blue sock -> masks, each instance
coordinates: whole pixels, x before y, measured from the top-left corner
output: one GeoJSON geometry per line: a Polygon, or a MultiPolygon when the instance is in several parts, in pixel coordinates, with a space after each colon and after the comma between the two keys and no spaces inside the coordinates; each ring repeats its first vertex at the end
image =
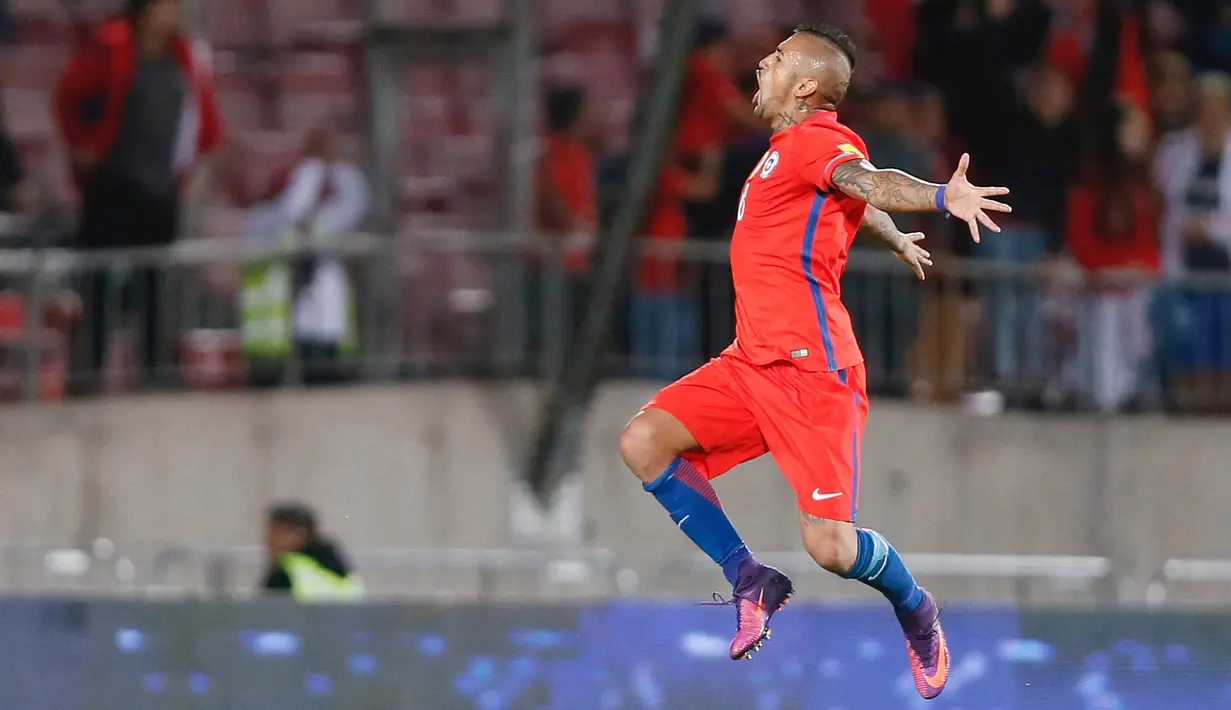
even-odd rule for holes
{"type": "Polygon", "coordinates": [[[723,568],[724,577],[734,586],[738,580],[740,563],[752,556],[720,505],[716,493],[706,477],[684,458],[677,457],[662,475],[653,482],[644,485],[644,489],[653,495],[668,512],[675,523],[694,543],[723,568]]]}
{"type": "Polygon", "coordinates": [[[909,613],[918,609],[924,597],[921,589],[917,584],[898,553],[881,534],[871,530],[857,529],[858,549],[856,561],[850,570],[841,577],[859,581],[883,594],[890,602],[897,613],[909,613]]]}

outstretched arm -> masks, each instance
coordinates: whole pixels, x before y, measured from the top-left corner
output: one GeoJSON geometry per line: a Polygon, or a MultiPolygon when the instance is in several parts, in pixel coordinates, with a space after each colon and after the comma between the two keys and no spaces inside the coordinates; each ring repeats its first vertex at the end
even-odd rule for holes
{"type": "Polygon", "coordinates": [[[896,251],[903,242],[905,236],[900,231],[889,214],[869,204],[866,209],[863,220],[858,228],[861,233],[880,239],[896,251]]]}
{"type": "Polygon", "coordinates": [[[834,168],[830,181],[845,193],[861,200],[880,211],[911,212],[934,212],[943,209],[936,199],[942,185],[921,180],[897,169],[878,169],[866,160],[850,160],[834,168]]]}
{"type": "Polygon", "coordinates": [[[920,280],[924,279],[924,266],[932,266],[930,253],[916,243],[925,238],[922,233],[902,233],[898,228],[889,214],[873,206],[869,205],[866,209],[863,220],[860,225],[860,232],[873,236],[885,242],[894,252],[897,257],[911,268],[920,280]]]}
{"type": "Polygon", "coordinates": [[[1009,205],[988,198],[1008,194],[1009,189],[1001,187],[978,187],[971,185],[966,176],[970,156],[964,154],[950,181],[945,186],[921,180],[898,170],[878,169],[866,160],[847,160],[833,169],[830,182],[845,193],[883,211],[912,212],[947,212],[967,222],[975,242],[979,241],[979,224],[998,233],[1000,228],[988,217],[987,212],[1011,212],[1009,205]]]}

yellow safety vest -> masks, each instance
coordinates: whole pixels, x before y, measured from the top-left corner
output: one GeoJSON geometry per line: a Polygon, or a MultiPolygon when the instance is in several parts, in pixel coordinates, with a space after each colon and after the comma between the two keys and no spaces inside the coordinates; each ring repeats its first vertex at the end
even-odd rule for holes
{"type": "MultiPolygon", "coordinates": [[[[293,287],[291,266],[286,260],[272,259],[248,264],[242,270],[239,298],[243,354],[249,358],[275,360],[287,359],[291,354],[292,332],[293,287]]],[[[356,317],[354,304],[352,299],[347,331],[340,348],[343,356],[354,355],[356,342],[355,331],[356,317]]],[[[293,231],[287,230],[280,237],[281,245],[289,250],[295,248],[297,237],[293,231]]]]}
{"type": "Polygon", "coordinates": [[[290,581],[292,595],[297,601],[310,602],[337,602],[356,601],[363,598],[365,591],[362,581],[357,575],[343,576],[325,568],[315,559],[301,553],[289,553],[278,559],[290,581]]]}

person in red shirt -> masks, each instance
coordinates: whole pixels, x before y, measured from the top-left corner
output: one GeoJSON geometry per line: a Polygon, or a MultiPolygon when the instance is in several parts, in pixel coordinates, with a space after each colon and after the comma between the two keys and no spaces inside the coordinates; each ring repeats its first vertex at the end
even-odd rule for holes
{"type": "MultiPolygon", "coordinates": [[[[123,16],[104,24],[82,42],[61,76],[54,95],[54,111],[71,160],[73,176],[81,191],[81,211],[73,246],[81,250],[165,246],[175,241],[179,225],[181,189],[201,155],[215,150],[221,142],[222,128],[211,73],[208,47],[181,34],[179,0],[128,0],[123,16]]],[[[108,348],[108,334],[118,310],[110,306],[117,291],[123,304],[139,304],[142,375],[151,379],[161,363],[160,278],[156,269],[138,267],[129,276],[85,275],[83,287],[89,345],[83,380],[75,383],[83,389],[96,389],[108,348]]]]}
{"type": "Polygon", "coordinates": [[[716,202],[720,186],[729,184],[724,175],[724,166],[733,134],[765,135],[765,126],[756,116],[742,91],[732,77],[729,66],[732,49],[724,25],[706,19],[699,24],[687,64],[678,108],[675,142],[675,162],[703,184],[713,185],[708,189],[692,191],[683,199],[688,236],[712,240],[729,233],[729,208],[716,202]]]}
{"type": "Polygon", "coordinates": [[[860,443],[867,412],[863,359],[839,293],[850,245],[861,225],[889,241],[904,260],[918,270],[930,262],[914,236],[900,234],[886,212],[946,212],[965,221],[977,240],[979,225],[998,230],[986,213],[1010,208],[989,198],[1009,192],[1004,188],[974,188],[966,178],[969,157],[964,155],[947,185],[931,184],[895,170],[879,170],[867,161],[863,141],[834,113],[849,87],[855,50],[848,36],[829,26],[802,26],[760,63],[754,106],[774,132],[768,151],[747,179],[736,209],[737,224],[731,242],[731,266],[736,295],[736,340],[716,358],[663,390],[626,426],[619,445],[626,464],[684,532],[721,567],[732,587],[738,625],[729,652],[733,659],[749,657],[769,635],[769,619],[794,593],[790,579],[755,559],[728,520],[709,481],[741,463],[771,452],[796,494],[805,548],[822,568],[876,588],[890,600],[903,627],[916,688],[925,699],[939,695],[948,678],[949,656],[934,599],[917,585],[895,550],[878,533],[854,527],[859,488],[860,443]]]}
{"type": "Polygon", "coordinates": [[[1158,235],[1159,209],[1150,179],[1151,129],[1148,117],[1136,109],[1122,109],[1115,129],[1102,139],[1103,149],[1089,161],[1081,180],[1069,190],[1067,244],[1070,255],[1091,280],[1083,305],[1084,324],[1078,330],[1078,346],[1089,356],[1081,360],[1092,363],[1089,394],[1099,411],[1115,412],[1129,403],[1138,393],[1140,377],[1150,350],[1149,324],[1150,277],[1160,270],[1161,261],[1158,235]]]}
{"type": "MultiPolygon", "coordinates": [[[[597,200],[596,171],[592,150],[595,139],[595,124],[586,93],[581,87],[568,86],[549,91],[544,103],[547,131],[537,173],[538,225],[542,234],[561,250],[564,280],[564,321],[557,326],[558,330],[572,335],[580,326],[584,313],[591,253],[597,236],[597,200]]],[[[530,257],[531,277],[528,281],[529,327],[532,341],[530,351],[537,350],[545,335],[544,291],[546,284],[541,256],[536,253],[530,257]]]]}
{"type": "Polygon", "coordinates": [[[634,373],[639,376],[663,380],[674,379],[684,372],[682,363],[695,361],[699,332],[699,308],[693,293],[685,289],[678,256],[688,231],[684,202],[691,195],[699,195],[709,190],[705,177],[694,175],[670,161],[662,169],[643,227],[648,249],[640,258],[633,285],[631,303],[631,351],[634,373]]]}

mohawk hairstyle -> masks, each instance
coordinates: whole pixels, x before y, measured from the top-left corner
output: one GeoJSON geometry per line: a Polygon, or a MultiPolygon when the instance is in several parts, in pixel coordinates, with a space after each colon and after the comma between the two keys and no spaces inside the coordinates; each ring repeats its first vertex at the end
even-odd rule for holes
{"type": "Polygon", "coordinates": [[[850,36],[842,30],[836,27],[823,23],[821,24],[800,24],[794,28],[794,32],[808,34],[822,38],[834,44],[846,57],[854,70],[856,62],[856,45],[850,36]]]}

